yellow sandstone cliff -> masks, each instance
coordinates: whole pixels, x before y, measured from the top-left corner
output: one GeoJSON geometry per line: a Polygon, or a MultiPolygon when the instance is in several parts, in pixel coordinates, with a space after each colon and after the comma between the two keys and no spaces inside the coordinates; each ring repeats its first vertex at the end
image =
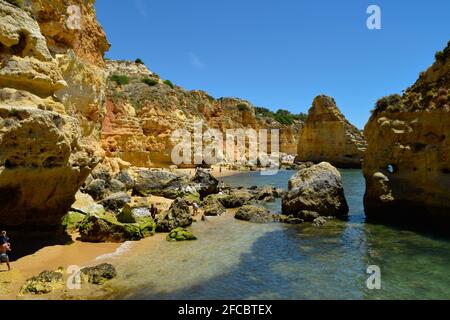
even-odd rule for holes
{"type": "Polygon", "coordinates": [[[362,133],[355,127],[348,122],[338,108],[333,98],[322,95],[315,98],[312,106],[309,111],[304,127],[299,138],[297,161],[304,162],[310,161],[316,163],[326,161],[337,167],[344,168],[360,168],[362,158],[366,145],[362,133]]]}
{"type": "Polygon", "coordinates": [[[272,119],[256,117],[254,106],[250,102],[236,98],[227,98],[215,99],[202,90],[187,91],[161,79],[142,64],[128,61],[107,61],[110,78],[106,108],[107,112],[103,125],[102,138],[102,143],[108,157],[119,158],[135,166],[152,167],[167,167],[172,165],[171,152],[174,145],[170,138],[173,130],[185,128],[192,133],[195,123],[202,122],[205,130],[209,128],[220,129],[223,133],[228,129],[280,129],[280,138],[281,152],[295,154],[295,148],[302,123],[297,121],[291,125],[284,125],[272,119]]]}
{"type": "Polygon", "coordinates": [[[416,83],[404,92],[403,96],[393,95],[380,99],[365,129],[368,146],[363,168],[366,181],[365,208],[368,219],[403,224],[428,225],[438,229],[450,230],[450,43],[443,51],[436,54],[436,61],[427,71],[422,73],[416,83]]]}
{"type": "Polygon", "coordinates": [[[70,4],[78,5],[82,11],[80,29],[72,30],[66,26],[68,1],[58,0],[8,1],[0,0],[0,225],[11,230],[15,228],[45,231],[60,227],[60,220],[74,201],[74,195],[104,154],[98,142],[104,110],[103,104],[106,90],[106,73],[104,69],[103,54],[109,47],[105,34],[96,21],[92,0],[72,0],[70,4]]]}

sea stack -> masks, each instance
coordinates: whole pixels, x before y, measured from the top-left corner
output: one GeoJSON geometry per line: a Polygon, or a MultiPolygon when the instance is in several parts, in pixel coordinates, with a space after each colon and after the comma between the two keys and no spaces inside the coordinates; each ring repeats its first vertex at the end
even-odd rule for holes
{"type": "Polygon", "coordinates": [[[316,163],[326,161],[339,168],[361,168],[361,161],[366,145],[363,135],[356,127],[349,123],[337,107],[334,99],[324,95],[320,95],[314,99],[312,107],[310,108],[306,122],[299,138],[297,162],[306,162],[310,161],[316,163]]]}
{"type": "Polygon", "coordinates": [[[429,226],[450,232],[450,65],[450,42],[443,51],[436,53],[436,61],[427,71],[422,73],[416,83],[401,95],[393,95],[380,99],[365,129],[365,135],[368,145],[363,168],[367,186],[364,202],[367,218],[374,220],[403,225],[411,223],[422,226],[429,226]]]}
{"type": "Polygon", "coordinates": [[[81,30],[69,30],[62,18],[66,13],[68,5],[63,1],[42,1],[38,7],[35,2],[19,2],[15,4],[0,0],[0,119],[0,222],[3,228],[37,231],[42,232],[61,228],[61,220],[75,200],[75,195],[85,179],[100,160],[103,152],[97,142],[103,113],[103,101],[106,85],[106,74],[103,69],[103,54],[109,47],[105,34],[96,21],[93,2],[76,0],[83,13],[81,30]]]}

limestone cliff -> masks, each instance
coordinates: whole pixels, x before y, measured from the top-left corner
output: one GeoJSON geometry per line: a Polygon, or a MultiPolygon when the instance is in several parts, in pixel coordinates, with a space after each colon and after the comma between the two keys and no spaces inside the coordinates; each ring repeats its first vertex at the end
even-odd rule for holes
{"type": "Polygon", "coordinates": [[[309,111],[305,126],[301,133],[299,140],[297,161],[304,162],[311,161],[315,163],[319,163],[323,161],[329,162],[335,166],[342,168],[360,168],[362,156],[365,150],[366,145],[362,133],[355,127],[348,122],[338,108],[333,98],[322,95],[315,98],[312,106],[309,111]]]}
{"type": "Polygon", "coordinates": [[[283,125],[270,119],[256,117],[254,107],[250,102],[236,98],[228,98],[214,99],[205,92],[197,90],[189,91],[161,79],[142,64],[126,61],[108,61],[107,64],[110,77],[107,104],[107,113],[103,125],[102,142],[108,157],[118,157],[136,166],[159,166],[166,167],[172,165],[171,156],[173,144],[170,138],[173,131],[180,128],[186,128],[192,132],[195,123],[201,121],[205,128],[214,128],[223,131],[230,129],[249,128],[280,129],[281,151],[288,153],[295,151],[293,147],[302,124],[298,122],[291,126],[283,125]]]}
{"type": "Polygon", "coordinates": [[[366,180],[365,209],[369,219],[406,224],[432,225],[436,228],[450,230],[450,85],[450,43],[443,51],[436,54],[436,61],[427,71],[422,73],[416,83],[401,95],[393,95],[380,99],[365,129],[368,145],[363,168],[366,180]]]}
{"type": "Polygon", "coordinates": [[[103,68],[103,53],[109,47],[104,33],[96,21],[92,0],[73,0],[70,4],[78,5],[82,11],[80,29],[72,30],[66,26],[68,1],[59,0],[7,1],[0,0],[0,189],[0,226],[10,229],[18,228],[43,231],[54,229],[60,225],[60,220],[73,202],[75,193],[103,155],[98,142],[103,111],[106,74],[103,68]]]}

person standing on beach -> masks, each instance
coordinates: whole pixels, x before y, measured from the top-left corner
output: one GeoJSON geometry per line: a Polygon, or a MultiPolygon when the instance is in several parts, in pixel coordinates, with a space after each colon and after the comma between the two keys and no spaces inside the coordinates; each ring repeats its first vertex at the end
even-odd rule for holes
{"type": "Polygon", "coordinates": [[[153,220],[155,220],[157,213],[158,215],[158,210],[154,203],[153,202],[150,209],[150,213],[153,220]]]}
{"type": "Polygon", "coordinates": [[[11,270],[9,259],[7,252],[11,251],[9,240],[7,237],[6,231],[2,231],[0,235],[0,263],[6,263],[8,268],[8,271],[12,271],[11,270]]]}
{"type": "Polygon", "coordinates": [[[193,204],[193,216],[196,216],[198,213],[199,206],[195,201],[193,204]]]}

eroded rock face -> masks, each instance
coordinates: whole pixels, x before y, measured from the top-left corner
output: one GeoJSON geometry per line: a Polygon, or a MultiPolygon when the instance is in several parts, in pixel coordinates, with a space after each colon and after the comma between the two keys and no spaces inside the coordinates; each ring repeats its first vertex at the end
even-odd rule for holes
{"type": "Polygon", "coordinates": [[[398,224],[403,226],[411,224],[423,226],[430,226],[434,229],[450,230],[450,85],[450,49],[448,45],[445,50],[436,56],[437,60],[426,72],[422,73],[418,81],[401,96],[394,95],[380,99],[365,129],[368,146],[363,168],[366,181],[365,208],[367,217],[372,220],[398,224]]]}
{"type": "Polygon", "coordinates": [[[102,143],[108,157],[115,157],[120,158],[138,167],[168,167],[173,164],[171,156],[172,149],[176,145],[171,139],[172,132],[177,129],[185,129],[189,132],[193,132],[195,123],[202,122],[204,131],[210,128],[217,129],[224,133],[228,129],[280,129],[280,151],[292,154],[296,153],[297,140],[303,123],[298,121],[291,125],[283,125],[271,119],[260,118],[256,116],[254,106],[248,101],[236,98],[224,98],[216,99],[210,96],[206,92],[198,90],[188,91],[180,87],[167,85],[158,76],[141,64],[127,61],[108,61],[107,65],[110,76],[124,76],[128,78],[123,84],[119,84],[115,81],[109,81],[106,106],[107,112],[103,125],[102,138],[102,143]]]}
{"type": "Polygon", "coordinates": [[[317,163],[324,161],[328,162],[335,166],[343,168],[360,168],[362,158],[366,145],[362,133],[355,127],[348,122],[337,107],[333,98],[322,95],[316,97],[310,110],[299,140],[297,161],[302,162],[310,161],[317,163]]]}
{"type": "Polygon", "coordinates": [[[303,219],[305,218],[304,211],[316,212],[318,216],[344,216],[348,214],[349,209],[345,198],[341,175],[337,169],[328,163],[324,162],[298,171],[289,181],[289,191],[283,194],[282,201],[282,211],[284,215],[291,215],[303,219]]]}
{"type": "Polygon", "coordinates": [[[82,0],[72,1],[83,9],[83,26],[81,30],[69,30],[65,27],[67,4],[63,1],[35,0],[23,3],[22,7],[0,0],[0,191],[0,222],[7,229],[29,229],[40,232],[59,228],[62,218],[75,200],[74,195],[103,155],[98,140],[100,126],[98,121],[104,113],[102,93],[105,89],[105,73],[102,69],[103,53],[108,47],[99,45],[88,50],[86,46],[89,41],[107,43],[103,32],[93,33],[92,29],[101,30],[95,19],[92,1],[82,0]],[[57,35],[67,32],[75,37],[64,39],[57,35]],[[78,42],[74,38],[83,39],[84,47],[78,42]],[[98,58],[90,59],[88,52],[98,58]]]}

